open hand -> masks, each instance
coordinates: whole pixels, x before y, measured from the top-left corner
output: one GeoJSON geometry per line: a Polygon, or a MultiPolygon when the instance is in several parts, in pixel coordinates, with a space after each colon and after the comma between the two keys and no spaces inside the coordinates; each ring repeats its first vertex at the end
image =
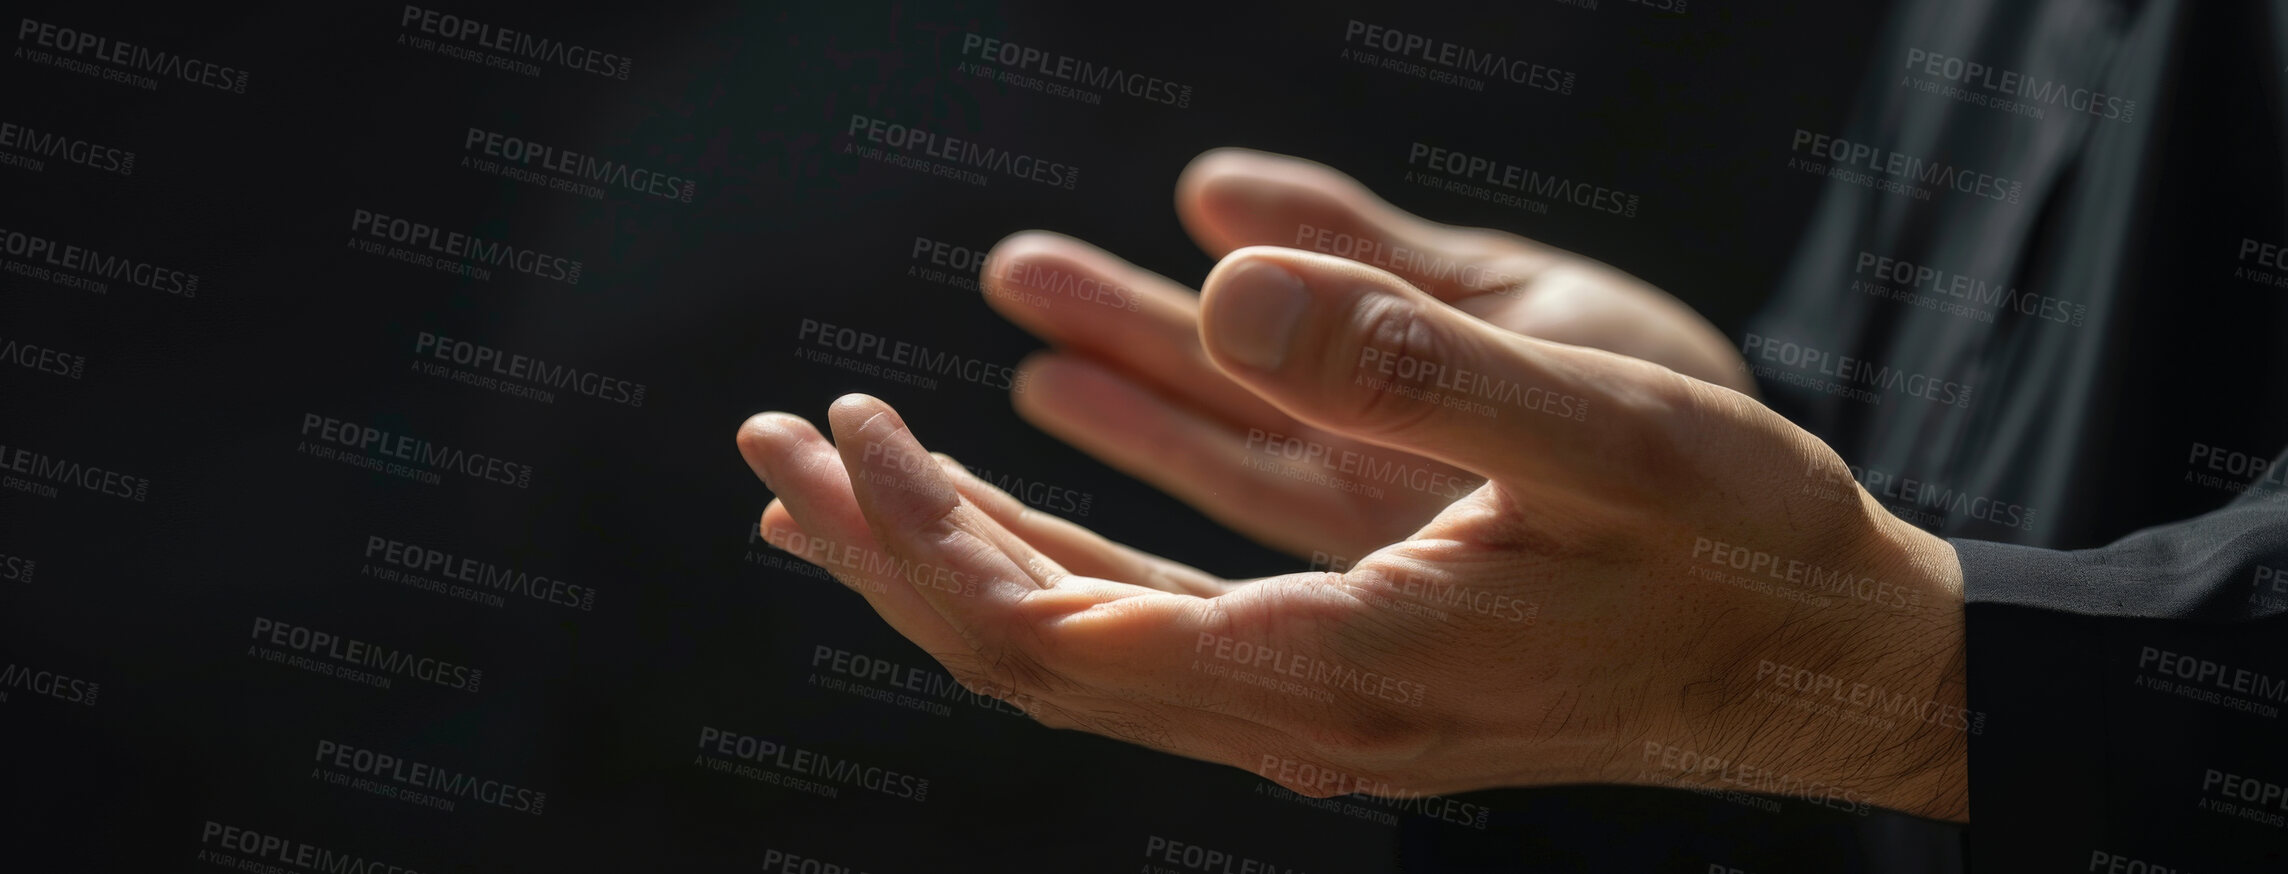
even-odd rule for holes
{"type": "MultiPolygon", "coordinates": [[[[1057,347],[1026,362],[1029,390],[1013,397],[1022,417],[1116,467],[1161,487],[1232,528],[1294,554],[1354,557],[1408,535],[1481,481],[1471,472],[1400,448],[1376,446],[1292,418],[1212,366],[1199,343],[1199,300],[1190,289],[1068,236],[1030,230],[1007,238],[992,251],[980,276],[990,306],[1057,347]]],[[[1314,162],[1244,149],[1218,149],[1196,158],[1177,182],[1176,211],[1196,243],[1218,258],[1247,245],[1276,245],[1326,253],[1386,268],[1460,312],[1506,331],[1638,357],[1713,383],[1752,393],[1739,357],[1719,332],[1682,302],[1608,265],[1504,232],[1439,224],[1400,211],[1349,177],[1314,162]]]]}
{"type": "MultiPolygon", "coordinates": [[[[1834,451],[1744,395],[1638,358],[1530,337],[1487,322],[1388,272],[1329,255],[1256,246],[1229,253],[1207,279],[1195,313],[1199,378],[1216,377],[1218,403],[1253,404],[1311,433],[1443,464],[1485,482],[1347,569],[1235,582],[1120,546],[1024,507],[925,451],[903,419],[877,398],[849,395],[830,408],[831,442],[799,416],[766,412],[739,429],[739,448],[776,496],[760,523],[768,540],[831,571],[969,688],[1008,699],[1041,721],[1248,769],[1308,795],[1438,793],[1495,786],[1598,782],[1704,785],[1825,798],[1831,806],[1886,806],[1935,817],[1966,818],[1964,737],[1926,720],[1875,731],[1794,700],[1776,677],[1836,677],[1960,712],[1961,577],[1949,544],[1896,520],[1854,484],[1834,451]]],[[[1289,491],[1252,497],[1247,513],[1307,515],[1324,495],[1289,491]]],[[[1125,380],[1100,366],[1081,379],[1125,380]]],[[[1072,416],[1118,414],[1093,405],[1072,416]]]]}

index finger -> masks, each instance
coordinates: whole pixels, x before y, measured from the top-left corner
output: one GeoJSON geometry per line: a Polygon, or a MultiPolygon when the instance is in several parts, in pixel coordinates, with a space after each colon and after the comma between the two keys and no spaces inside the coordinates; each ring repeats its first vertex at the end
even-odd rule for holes
{"type": "Polygon", "coordinates": [[[1366,263],[1401,276],[1437,298],[1450,302],[1482,294],[1517,290],[1557,263],[1580,256],[1501,231],[1444,224],[1412,215],[1381,198],[1352,177],[1317,162],[1243,148],[1220,148],[1201,154],[1178,177],[1176,208],[1185,228],[1204,250],[1219,258],[1243,247],[1265,245],[1319,252],[1366,263]]]}

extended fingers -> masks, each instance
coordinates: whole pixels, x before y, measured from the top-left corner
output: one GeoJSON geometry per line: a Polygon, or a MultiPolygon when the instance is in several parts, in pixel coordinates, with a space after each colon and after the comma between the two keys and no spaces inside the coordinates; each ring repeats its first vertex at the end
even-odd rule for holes
{"type": "Polygon", "coordinates": [[[830,572],[846,586],[860,593],[893,627],[930,653],[960,651],[965,645],[957,631],[895,573],[895,565],[874,538],[853,495],[850,481],[839,454],[807,420],[776,411],[751,417],[738,430],[737,445],[754,473],[778,494],[759,522],[765,541],[830,572]]]}
{"type": "Polygon", "coordinates": [[[1085,359],[1047,352],[1025,362],[1029,389],[1016,400],[1018,412],[1033,424],[1114,467],[1157,486],[1221,522],[1298,556],[1322,551],[1354,556],[1406,536],[1444,504],[1477,485],[1467,472],[1404,452],[1360,444],[1302,424],[1237,428],[1155,394],[1124,375],[1085,359]]]}
{"type": "Polygon", "coordinates": [[[1198,342],[1198,299],[1192,290],[1079,240],[1049,232],[1025,230],[995,245],[980,276],[988,304],[1012,321],[1050,343],[1101,362],[1159,393],[1227,422],[1259,424],[1289,421],[1274,407],[1232,383],[1210,364],[1198,342]]]}
{"type": "Polygon", "coordinates": [[[829,411],[836,439],[831,446],[805,422],[782,414],[759,416],[741,429],[741,451],[781,496],[762,520],[783,541],[830,538],[864,554],[855,568],[831,555],[822,564],[853,584],[903,633],[920,643],[965,685],[1014,701],[1049,724],[1081,728],[1187,755],[1247,768],[1267,756],[1323,761],[1404,761],[1421,741],[1426,685],[1386,671],[1381,646],[1358,635],[1366,608],[1337,573],[1299,574],[1265,580],[1205,598],[1179,590],[1218,588],[1196,571],[1126,550],[1059,520],[1045,518],[924,450],[900,417],[880,400],[854,394],[829,411]],[[1166,590],[1074,572],[1033,543],[1035,538],[1093,570],[1175,580],[1166,590]]]}
{"type": "Polygon", "coordinates": [[[1504,232],[1442,224],[1415,216],[1381,199],[1352,177],[1317,162],[1244,148],[1220,148],[1195,157],[1178,179],[1176,209],[1187,230],[1205,251],[1219,257],[1248,246],[1281,246],[1320,252],[1371,264],[1399,275],[1440,299],[1455,301],[1486,293],[1520,287],[1551,267],[1576,259],[1568,253],[1504,232]]]}
{"type": "Polygon", "coordinates": [[[1601,351],[1519,336],[1460,312],[1388,272],[1326,255],[1255,246],[1228,255],[1205,282],[1201,333],[1213,361],[1228,374],[1301,420],[1340,434],[1446,461],[1514,487],[1553,483],[1588,489],[1647,486],[1671,466],[1700,396],[1689,380],[1664,367],[1601,351]]]}

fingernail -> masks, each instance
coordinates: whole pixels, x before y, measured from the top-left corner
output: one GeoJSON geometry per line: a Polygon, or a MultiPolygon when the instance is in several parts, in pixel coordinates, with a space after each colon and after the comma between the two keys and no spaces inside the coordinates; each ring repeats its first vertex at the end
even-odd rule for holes
{"type": "Polygon", "coordinates": [[[1222,351],[1239,363],[1262,370],[1276,370],[1283,362],[1309,299],[1301,278],[1268,260],[1252,260],[1224,279],[1220,291],[1218,329],[1212,333],[1222,351]]]}

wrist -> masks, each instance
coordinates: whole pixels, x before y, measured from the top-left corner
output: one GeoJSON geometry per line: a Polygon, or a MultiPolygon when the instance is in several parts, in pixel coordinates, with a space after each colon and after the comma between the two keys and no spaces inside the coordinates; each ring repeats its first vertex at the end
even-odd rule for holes
{"type": "MultiPolygon", "coordinates": [[[[1966,706],[1961,569],[1951,544],[1893,517],[1868,498],[1858,536],[1846,537],[1822,567],[1841,572],[1817,585],[1829,597],[1793,605],[1722,648],[1698,682],[1685,683],[1678,715],[1618,755],[1622,782],[1764,796],[1862,815],[1880,807],[1929,818],[1968,821],[1967,738],[1983,724],[1966,706]]],[[[1733,615],[1771,615],[1753,607],[1733,615]]]]}
{"type": "Polygon", "coordinates": [[[1881,535],[1896,559],[1892,573],[1916,588],[1921,597],[1919,610],[1905,611],[1855,643],[1873,659],[1887,660],[1889,673],[1902,678],[1902,689],[1915,691],[1898,709],[1893,732],[1898,749],[1877,746],[1855,764],[1886,763],[1900,775],[1884,794],[1882,806],[1929,818],[1965,822],[1969,820],[1968,737],[1983,730],[1983,716],[1967,709],[1964,579],[1959,558],[1951,543],[1883,511],[1881,521],[1888,530],[1881,535]]]}
{"type": "Polygon", "coordinates": [[[1749,718],[1766,720],[1744,748],[1798,774],[1804,781],[1834,788],[1857,803],[1934,819],[1968,821],[1967,737],[1981,722],[1967,708],[1962,580],[1959,561],[1951,544],[1892,515],[1862,491],[1868,533],[1845,564],[1858,578],[1854,592],[1798,623],[1809,630],[1773,647],[1776,658],[1759,657],[1740,666],[1747,693],[1736,700],[1749,718]]]}

